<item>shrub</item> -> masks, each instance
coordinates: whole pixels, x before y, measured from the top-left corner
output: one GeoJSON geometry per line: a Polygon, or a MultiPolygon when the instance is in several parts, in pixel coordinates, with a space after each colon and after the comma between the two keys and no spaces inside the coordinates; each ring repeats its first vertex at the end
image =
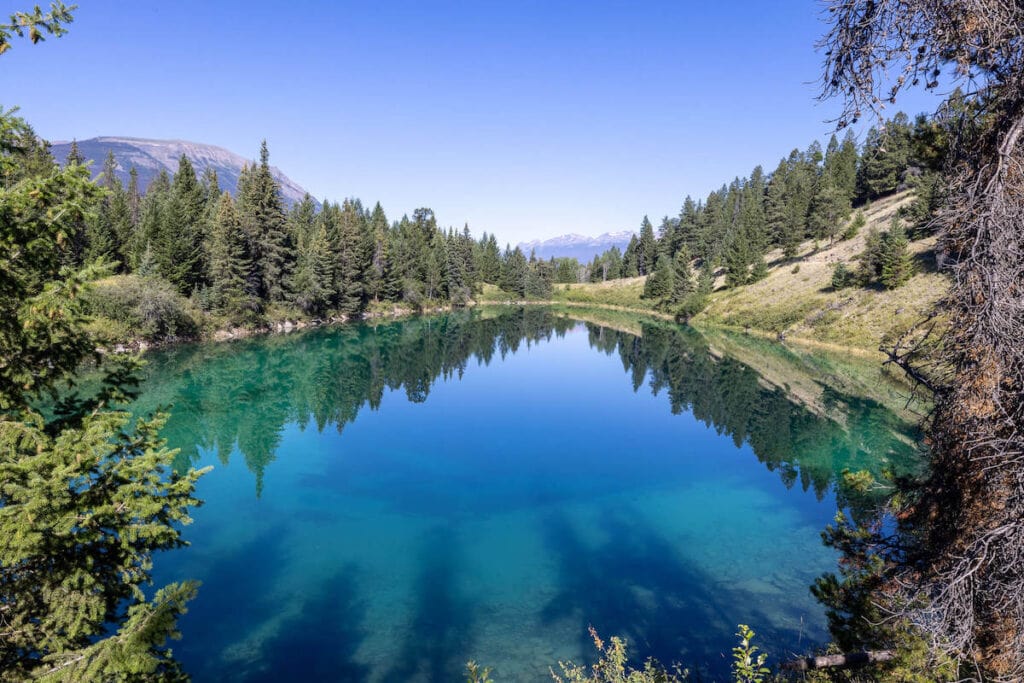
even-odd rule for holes
{"type": "Polygon", "coordinates": [[[598,661],[590,667],[560,662],[561,675],[551,671],[553,679],[558,683],[681,683],[687,679],[688,673],[677,666],[670,670],[664,668],[652,659],[648,659],[640,670],[629,665],[625,641],[617,637],[612,637],[607,645],[600,639],[595,629],[591,626],[589,631],[599,655],[598,661]]]}
{"type": "Polygon", "coordinates": [[[682,301],[676,310],[676,319],[681,322],[685,322],[705,309],[708,302],[708,296],[700,292],[695,292],[686,296],[682,301]]]}
{"type": "Polygon", "coordinates": [[[848,268],[844,262],[837,262],[834,267],[831,281],[831,285],[834,290],[839,290],[853,285],[856,279],[854,273],[848,268]]]}
{"type": "Polygon", "coordinates": [[[109,323],[98,322],[93,328],[104,330],[107,335],[127,333],[128,338],[105,340],[110,341],[127,341],[131,338],[153,342],[171,338],[192,338],[198,336],[199,326],[189,307],[188,301],[177,292],[173,285],[159,278],[134,275],[121,275],[100,280],[89,293],[86,300],[87,308],[92,315],[107,319],[109,323]]]}
{"type": "Polygon", "coordinates": [[[866,224],[866,218],[863,211],[857,211],[841,236],[841,240],[849,240],[856,236],[859,232],[866,224]]]}

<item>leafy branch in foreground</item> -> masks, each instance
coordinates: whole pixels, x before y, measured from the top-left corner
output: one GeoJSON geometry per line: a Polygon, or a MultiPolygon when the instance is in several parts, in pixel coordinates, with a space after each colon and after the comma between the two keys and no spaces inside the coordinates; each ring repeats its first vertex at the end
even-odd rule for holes
{"type": "Polygon", "coordinates": [[[50,11],[44,14],[39,5],[35,6],[31,12],[16,12],[10,16],[9,23],[0,24],[0,54],[4,53],[11,48],[10,38],[14,35],[24,37],[26,32],[33,45],[46,39],[43,34],[49,34],[55,37],[59,37],[66,33],[67,29],[62,25],[73,22],[72,11],[76,9],[76,5],[66,6],[62,1],[51,2],[50,11]]]}

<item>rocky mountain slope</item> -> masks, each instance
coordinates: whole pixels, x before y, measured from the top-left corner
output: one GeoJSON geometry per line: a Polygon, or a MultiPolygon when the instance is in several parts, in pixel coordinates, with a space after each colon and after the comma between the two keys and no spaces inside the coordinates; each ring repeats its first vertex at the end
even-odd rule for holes
{"type": "MultiPolygon", "coordinates": [[[[117,165],[117,173],[122,182],[127,186],[129,171],[133,165],[137,170],[141,192],[157,176],[162,168],[172,175],[178,169],[178,161],[182,154],[188,157],[200,176],[208,167],[216,170],[221,188],[235,194],[239,175],[243,166],[255,162],[238,154],[217,146],[179,140],[160,140],[124,137],[97,137],[77,141],[79,151],[86,159],[91,160],[93,173],[98,174],[101,170],[108,151],[113,152],[117,165]]],[[[307,191],[283,174],[279,169],[272,167],[272,173],[282,186],[282,197],[288,206],[301,200],[307,191]]],[[[62,164],[70,150],[71,142],[52,143],[52,154],[62,164]]]]}

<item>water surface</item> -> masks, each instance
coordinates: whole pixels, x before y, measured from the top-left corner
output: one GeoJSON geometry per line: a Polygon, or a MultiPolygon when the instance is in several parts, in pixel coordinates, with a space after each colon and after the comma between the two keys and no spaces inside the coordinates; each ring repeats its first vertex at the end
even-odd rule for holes
{"type": "Polygon", "coordinates": [[[204,585],[180,625],[185,637],[173,649],[196,681],[350,680],[355,681],[456,681],[469,658],[493,667],[496,681],[543,680],[558,660],[593,658],[586,627],[627,637],[633,655],[676,661],[712,677],[725,675],[737,623],[750,623],[774,658],[825,641],[823,610],[807,592],[815,576],[835,568],[836,556],[819,542],[822,529],[848,500],[836,492],[835,477],[846,468],[879,470],[909,467],[913,450],[903,419],[874,401],[822,385],[817,399],[799,401],[740,361],[711,349],[699,334],[663,323],[603,326],[532,308],[469,312],[373,325],[354,325],[227,344],[183,347],[152,356],[138,411],[174,404],[164,435],[179,452],[178,466],[215,464],[197,490],[206,502],[185,534],[193,546],[157,557],[157,581],[198,578],[204,585]]]}

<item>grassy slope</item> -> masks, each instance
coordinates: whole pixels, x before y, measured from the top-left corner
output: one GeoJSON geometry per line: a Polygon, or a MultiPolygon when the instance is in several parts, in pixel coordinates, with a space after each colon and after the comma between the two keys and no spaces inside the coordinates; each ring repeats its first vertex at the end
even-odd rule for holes
{"type": "Polygon", "coordinates": [[[908,193],[901,193],[875,202],[864,212],[869,224],[854,238],[814,252],[812,243],[805,243],[795,261],[784,261],[779,251],[769,253],[770,274],[762,281],[737,289],[716,291],[707,309],[694,319],[693,323],[752,329],[793,338],[872,350],[903,332],[924,316],[947,289],[946,277],[934,271],[935,237],[913,242],[910,248],[915,257],[918,272],[907,284],[895,290],[855,287],[833,292],[830,285],[833,266],[840,261],[855,265],[855,257],[863,251],[865,238],[869,227],[887,228],[896,211],[911,199],[908,193]]]}
{"type": "MultiPolygon", "coordinates": [[[[910,193],[901,193],[877,201],[864,211],[868,223],[854,239],[821,246],[815,253],[813,241],[804,243],[795,259],[786,261],[779,250],[768,253],[769,273],[765,280],[737,289],[724,289],[724,278],[720,276],[707,309],[691,321],[698,327],[731,327],[843,347],[876,351],[881,343],[898,335],[924,316],[947,289],[945,276],[934,272],[934,238],[913,242],[910,247],[917,259],[918,273],[907,284],[895,290],[855,287],[833,292],[830,286],[833,265],[841,260],[855,267],[855,257],[863,251],[865,237],[870,226],[886,229],[897,209],[911,200],[910,193]]],[[[650,310],[652,302],[641,299],[644,277],[592,284],[555,285],[553,300],[566,303],[608,305],[637,310],[650,310]]],[[[491,301],[505,300],[491,291],[491,301]]]]}

